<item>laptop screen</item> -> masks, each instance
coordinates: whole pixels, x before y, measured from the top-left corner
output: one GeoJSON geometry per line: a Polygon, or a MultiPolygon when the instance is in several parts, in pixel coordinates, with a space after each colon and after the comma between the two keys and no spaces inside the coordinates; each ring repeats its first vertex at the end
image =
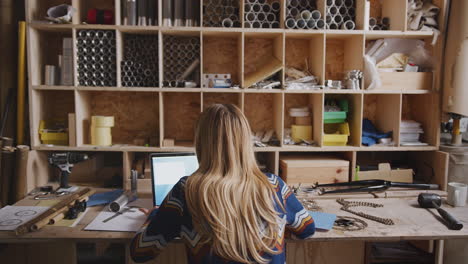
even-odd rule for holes
{"type": "Polygon", "coordinates": [[[151,155],[151,164],[152,172],[151,170],[152,179],[153,199],[154,205],[159,206],[173,187],[182,177],[190,175],[198,169],[198,162],[195,153],[157,153],[151,155]]]}

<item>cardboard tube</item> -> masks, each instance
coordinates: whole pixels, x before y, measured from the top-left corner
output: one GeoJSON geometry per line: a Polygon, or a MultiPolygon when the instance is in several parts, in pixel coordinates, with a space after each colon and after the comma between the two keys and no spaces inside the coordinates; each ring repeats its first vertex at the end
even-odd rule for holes
{"type": "Polygon", "coordinates": [[[26,74],[25,76],[26,68],[25,64],[26,60],[26,53],[25,49],[26,43],[26,22],[20,20],[18,28],[18,57],[17,80],[17,135],[16,139],[19,144],[23,144],[24,139],[24,135],[25,97],[25,92],[26,74]]]}
{"type": "Polygon", "coordinates": [[[183,73],[180,77],[179,79],[182,80],[186,80],[187,77],[197,68],[200,63],[200,61],[197,57],[197,59],[193,61],[190,65],[183,73]]]}
{"type": "Polygon", "coordinates": [[[29,146],[23,145],[19,145],[17,146],[16,155],[16,182],[15,187],[16,185],[15,198],[15,202],[16,202],[22,199],[26,196],[27,192],[27,165],[30,147],[29,149],[29,146]]]}
{"type": "Polygon", "coordinates": [[[162,12],[163,18],[163,24],[166,26],[172,26],[173,14],[173,0],[163,0],[163,8],[162,12]]]}
{"type": "Polygon", "coordinates": [[[2,150],[1,161],[1,172],[2,178],[1,195],[0,197],[2,206],[6,205],[11,204],[11,198],[12,194],[10,193],[12,189],[13,191],[12,184],[12,179],[14,175],[15,152],[13,148],[4,149],[2,150]]]}

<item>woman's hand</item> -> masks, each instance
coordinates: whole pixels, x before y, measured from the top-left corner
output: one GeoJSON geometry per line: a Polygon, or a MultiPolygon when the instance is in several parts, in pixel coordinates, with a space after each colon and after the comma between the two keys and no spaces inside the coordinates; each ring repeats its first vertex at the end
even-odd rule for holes
{"type": "Polygon", "coordinates": [[[155,206],[153,209],[141,208],[138,209],[145,214],[147,216],[148,216],[152,213],[151,212],[159,208],[159,206],[155,206]]]}

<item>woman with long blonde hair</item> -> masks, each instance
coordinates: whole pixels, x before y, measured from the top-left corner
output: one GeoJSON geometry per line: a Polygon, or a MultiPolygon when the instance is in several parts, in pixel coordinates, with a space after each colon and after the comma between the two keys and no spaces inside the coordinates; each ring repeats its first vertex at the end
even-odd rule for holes
{"type": "Polygon", "coordinates": [[[189,263],[285,263],[284,233],[286,228],[298,238],[304,239],[313,235],[316,229],[313,220],[285,183],[275,175],[262,173],[256,164],[251,138],[251,131],[247,120],[239,108],[233,105],[216,104],[209,107],[202,113],[196,129],[195,140],[196,152],[199,163],[199,169],[190,176],[182,178],[169,193],[159,209],[152,212],[145,224],[132,241],[131,252],[133,260],[137,262],[145,262],[157,256],[170,240],[180,237],[185,241],[189,263]]]}

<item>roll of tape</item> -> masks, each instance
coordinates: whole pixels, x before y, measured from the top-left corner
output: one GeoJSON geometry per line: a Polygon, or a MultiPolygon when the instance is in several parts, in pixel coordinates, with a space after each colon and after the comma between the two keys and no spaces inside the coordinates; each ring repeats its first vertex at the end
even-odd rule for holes
{"type": "Polygon", "coordinates": [[[92,121],[91,125],[97,127],[114,127],[114,116],[92,116],[92,121]]]}
{"type": "Polygon", "coordinates": [[[289,113],[291,117],[306,117],[310,115],[309,108],[307,107],[302,107],[300,108],[291,108],[289,109],[289,113]]]}
{"type": "Polygon", "coordinates": [[[306,126],[300,125],[292,125],[291,130],[291,135],[292,139],[296,142],[300,142],[302,140],[312,140],[312,126],[310,125],[306,126]]]}
{"type": "Polygon", "coordinates": [[[105,146],[111,146],[112,144],[112,139],[111,128],[109,127],[99,127],[91,126],[91,143],[92,145],[105,146]]]}

